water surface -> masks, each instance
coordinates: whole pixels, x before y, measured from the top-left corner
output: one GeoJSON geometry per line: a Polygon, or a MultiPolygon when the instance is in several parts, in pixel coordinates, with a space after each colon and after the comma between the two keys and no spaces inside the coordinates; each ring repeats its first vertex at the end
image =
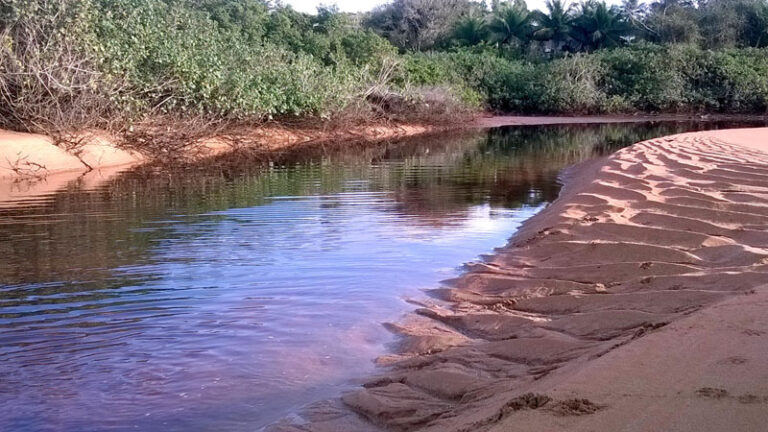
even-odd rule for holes
{"type": "Polygon", "coordinates": [[[165,431],[253,431],[317,399],[334,396],[374,369],[373,358],[386,352],[393,338],[380,323],[395,320],[413,308],[406,300],[461,272],[461,264],[501,246],[520,224],[555,198],[558,192],[557,174],[563,167],[648,137],[703,127],[689,123],[504,128],[364,147],[327,147],[282,156],[266,164],[239,157],[215,166],[170,173],[155,168],[126,172],[95,188],[76,181],[58,193],[0,205],[0,431],[87,431],[118,430],[165,431]]]}

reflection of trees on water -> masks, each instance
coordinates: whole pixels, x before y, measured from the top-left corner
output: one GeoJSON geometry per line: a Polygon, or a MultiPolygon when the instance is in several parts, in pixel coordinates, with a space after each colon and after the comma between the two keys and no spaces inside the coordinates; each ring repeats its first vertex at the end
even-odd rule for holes
{"type": "MultiPolygon", "coordinates": [[[[115,277],[111,268],[152,261],[151,248],[156,241],[172,235],[160,221],[180,214],[190,223],[213,211],[262,205],[271,201],[272,197],[301,196],[327,196],[341,193],[383,192],[397,203],[393,211],[406,216],[403,223],[438,225],[456,223],[466,216],[469,206],[488,203],[495,207],[513,207],[553,200],[558,192],[557,173],[567,165],[642,139],[698,128],[702,124],[677,124],[521,127],[457,133],[371,146],[332,145],[283,154],[270,164],[242,158],[220,160],[218,164],[172,173],[147,168],[121,175],[96,191],[84,191],[75,182],[68,189],[30,207],[0,210],[0,250],[4,263],[0,268],[0,284],[9,285],[28,282],[73,281],[71,287],[57,286],[55,290],[89,291],[122,286],[127,281],[115,277]]],[[[0,290],[0,300],[25,295],[13,289],[0,290]]],[[[343,205],[343,201],[330,198],[317,198],[325,207],[343,205]]],[[[291,215],[286,215],[286,224],[291,224],[291,215]]]]}
{"type": "MultiPolygon", "coordinates": [[[[401,203],[401,211],[407,214],[425,217],[433,223],[439,223],[441,218],[448,222],[467,210],[467,206],[488,203],[493,207],[514,208],[554,200],[559,192],[558,175],[563,168],[578,162],[613,151],[629,144],[651,138],[701,128],[701,123],[651,124],[568,125],[525,127],[510,127],[494,129],[483,135],[473,137],[471,145],[455,146],[454,151],[412,156],[407,159],[410,173],[405,173],[397,184],[391,184],[395,199],[401,203]],[[417,175],[426,168],[433,168],[429,175],[417,175]]],[[[450,138],[433,138],[447,142],[450,138]]]]}

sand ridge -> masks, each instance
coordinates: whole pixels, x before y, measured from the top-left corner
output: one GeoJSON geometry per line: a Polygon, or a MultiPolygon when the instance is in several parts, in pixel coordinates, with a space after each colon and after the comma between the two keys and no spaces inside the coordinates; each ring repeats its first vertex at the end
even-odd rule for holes
{"type": "Polygon", "coordinates": [[[768,129],[745,130],[690,133],[646,141],[567,170],[560,199],[524,225],[507,246],[486,262],[477,264],[446,288],[440,288],[413,315],[390,327],[402,335],[399,354],[384,359],[387,369],[338,401],[327,401],[311,406],[298,418],[271,427],[270,431],[391,430],[401,431],[566,430],[761,430],[768,421],[768,373],[767,322],[762,309],[768,301],[768,129]],[[722,369],[749,361],[751,368],[722,369]],[[649,362],[664,366],[658,371],[649,362]]]}

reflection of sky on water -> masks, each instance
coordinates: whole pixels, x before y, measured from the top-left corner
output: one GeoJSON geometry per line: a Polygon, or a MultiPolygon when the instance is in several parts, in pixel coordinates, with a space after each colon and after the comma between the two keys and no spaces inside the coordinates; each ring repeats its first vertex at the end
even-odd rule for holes
{"type": "MultiPolygon", "coordinates": [[[[115,275],[147,282],[118,288],[120,301],[109,299],[104,312],[95,317],[91,308],[75,309],[43,328],[65,325],[104,329],[87,334],[56,329],[67,351],[48,355],[48,360],[66,368],[70,379],[57,383],[62,394],[22,394],[21,399],[39,412],[16,424],[36,429],[65,414],[64,428],[74,430],[90,424],[93,410],[109,412],[115,424],[140,425],[143,430],[154,428],[157,417],[174,419],[162,427],[196,430],[205,418],[223,409],[243,424],[260,425],[284,415],[286,407],[294,407],[347,385],[350,379],[373,370],[372,359],[383,353],[390,336],[381,326],[382,321],[394,320],[409,307],[401,298],[419,294],[419,288],[433,287],[441,280],[457,275],[459,265],[503,243],[506,236],[539,208],[494,209],[487,205],[472,206],[437,225],[409,219],[387,193],[361,193],[269,199],[263,205],[188,216],[180,215],[133,231],[153,233],[148,263],[114,268],[115,275]],[[109,380],[90,379],[108,373],[109,380]]],[[[29,376],[24,372],[11,374],[16,385],[35,380],[33,367],[29,376]]],[[[42,355],[39,349],[17,349],[16,354],[42,355]]],[[[18,308],[40,311],[47,306],[26,305],[18,308]]],[[[51,349],[50,340],[40,341],[42,350],[51,349]]]]}

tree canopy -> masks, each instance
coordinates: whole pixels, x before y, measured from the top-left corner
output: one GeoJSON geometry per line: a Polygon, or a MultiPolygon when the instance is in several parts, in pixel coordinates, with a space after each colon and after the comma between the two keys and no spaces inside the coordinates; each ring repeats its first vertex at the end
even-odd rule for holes
{"type": "Polygon", "coordinates": [[[424,51],[447,46],[492,45],[500,47],[530,48],[557,52],[592,51],[644,40],[653,43],[679,43],[696,44],[707,49],[746,47],[762,47],[768,45],[768,0],[657,0],[651,1],[625,0],[619,5],[609,6],[604,0],[547,0],[545,11],[529,10],[524,0],[495,0],[487,3],[467,0],[395,0],[371,12],[365,22],[366,26],[402,50],[424,51]]]}

